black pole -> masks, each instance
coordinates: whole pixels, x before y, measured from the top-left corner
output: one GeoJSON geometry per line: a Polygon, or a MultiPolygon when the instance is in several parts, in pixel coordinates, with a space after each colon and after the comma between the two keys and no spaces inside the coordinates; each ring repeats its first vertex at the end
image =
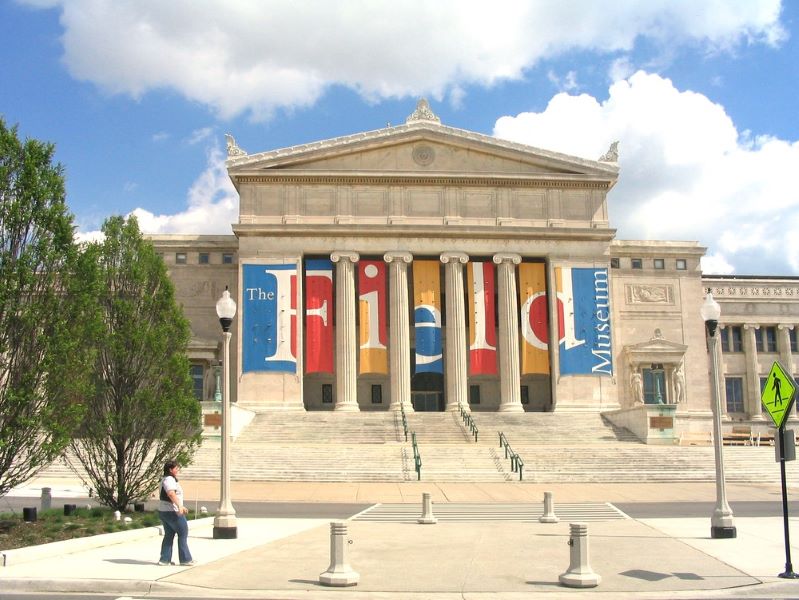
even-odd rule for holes
{"type": "Polygon", "coordinates": [[[784,528],[784,536],[786,563],[785,564],[785,572],[779,574],[778,577],[785,578],[795,579],[799,577],[793,570],[790,551],[789,528],[788,506],[786,478],[785,459],[784,426],[784,424],[778,429],[779,437],[780,463],[784,528]]]}

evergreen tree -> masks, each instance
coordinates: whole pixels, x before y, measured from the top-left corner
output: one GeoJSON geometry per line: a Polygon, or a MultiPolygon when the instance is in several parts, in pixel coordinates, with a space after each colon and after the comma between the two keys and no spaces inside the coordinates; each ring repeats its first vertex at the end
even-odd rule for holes
{"type": "Polygon", "coordinates": [[[145,499],[156,489],[165,460],[174,459],[183,464],[189,461],[200,440],[200,407],[193,395],[186,350],[190,337],[190,328],[174,298],[174,289],[163,262],[149,242],[142,237],[135,218],[112,217],[103,224],[104,242],[90,245],[82,255],[80,275],[95,297],[100,316],[95,334],[96,358],[91,373],[91,390],[86,399],[87,415],[71,447],[88,476],[87,484],[95,490],[100,501],[107,506],[124,511],[130,503],[145,499]]]}
{"type": "Polygon", "coordinates": [[[79,290],[72,291],[74,282],[71,278],[77,254],[73,238],[72,218],[67,209],[62,166],[53,163],[54,145],[32,139],[20,141],[16,127],[8,128],[0,117],[0,496],[31,477],[61,454],[82,414],[81,398],[90,351],[85,350],[86,305],[79,290]]]}

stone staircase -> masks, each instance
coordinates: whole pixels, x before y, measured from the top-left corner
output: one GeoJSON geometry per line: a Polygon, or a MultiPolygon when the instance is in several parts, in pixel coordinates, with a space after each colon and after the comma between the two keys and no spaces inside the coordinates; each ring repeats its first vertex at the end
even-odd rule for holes
{"type": "Polygon", "coordinates": [[[625,442],[633,444],[642,445],[636,436],[626,429],[615,426],[604,420],[600,414],[592,413],[493,413],[473,412],[472,417],[479,430],[478,440],[482,443],[498,444],[498,435],[501,431],[515,450],[517,446],[532,445],[603,445],[615,442],[625,442]]]}

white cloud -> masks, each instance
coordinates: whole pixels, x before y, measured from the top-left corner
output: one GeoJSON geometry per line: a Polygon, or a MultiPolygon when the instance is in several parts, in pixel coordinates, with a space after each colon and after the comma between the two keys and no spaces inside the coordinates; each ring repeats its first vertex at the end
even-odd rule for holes
{"type": "Polygon", "coordinates": [[[620,175],[618,185],[609,193],[610,217],[621,239],[656,239],[695,240],[709,247],[709,257],[704,263],[709,270],[726,273],[733,264],[738,273],[763,274],[799,274],[799,239],[794,233],[799,225],[799,196],[793,174],[799,161],[799,141],[741,135],[724,109],[699,93],[677,90],[668,79],[641,71],[610,86],[608,99],[601,103],[589,95],[570,96],[564,93],[554,96],[543,112],[502,117],[495,123],[496,136],[592,159],[598,158],[613,140],[620,140],[620,175]]]}
{"type": "MultiPolygon", "coordinates": [[[[634,49],[637,38],[645,38],[663,50],[680,43],[699,43],[712,50],[726,50],[743,43],[777,44],[786,35],[779,23],[780,0],[707,0],[692,2],[621,0],[614,2],[575,0],[545,3],[516,0],[495,4],[477,0],[405,0],[401,2],[352,0],[293,2],[286,0],[211,0],[200,3],[189,0],[118,2],[107,0],[60,0],[65,63],[73,77],[92,82],[108,91],[139,97],[151,90],[169,88],[189,99],[210,106],[225,119],[248,111],[254,118],[266,118],[278,107],[310,106],[330,85],[344,85],[370,100],[394,97],[428,95],[440,100],[450,93],[457,105],[460,89],[472,84],[489,85],[501,80],[521,78],[532,65],[572,50],[592,51],[609,56],[634,49]]],[[[33,6],[52,6],[56,0],[26,0],[33,6]]]]}
{"type": "Polygon", "coordinates": [[[202,127],[204,128],[197,129],[192,132],[187,141],[188,145],[195,145],[205,140],[211,136],[213,132],[213,127],[202,127]]]}
{"type": "Polygon", "coordinates": [[[171,215],[163,214],[157,215],[142,208],[136,208],[131,212],[137,217],[141,231],[148,234],[175,233],[218,234],[232,234],[230,224],[238,222],[238,212],[239,204],[238,195],[227,174],[224,155],[217,146],[209,150],[207,167],[198,177],[192,185],[187,194],[187,209],[182,212],[171,215]]]}
{"type": "Polygon", "coordinates": [[[551,70],[547,74],[548,80],[555,85],[556,88],[561,91],[573,91],[578,89],[577,76],[576,72],[573,70],[568,71],[565,76],[561,77],[551,70]]]}
{"type": "Polygon", "coordinates": [[[170,138],[170,134],[166,132],[162,131],[161,131],[152,135],[152,141],[158,143],[158,142],[162,142],[170,138]]]}

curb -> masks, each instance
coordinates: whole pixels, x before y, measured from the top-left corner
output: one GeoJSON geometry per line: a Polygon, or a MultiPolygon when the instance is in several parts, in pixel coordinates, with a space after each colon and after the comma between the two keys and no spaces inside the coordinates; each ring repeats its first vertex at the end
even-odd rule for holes
{"type": "MultiPolygon", "coordinates": [[[[0,551],[0,567],[10,566],[41,559],[133,541],[162,535],[162,526],[151,526],[125,531],[101,534],[15,549],[0,551]]],[[[197,526],[206,526],[213,523],[213,516],[201,519],[196,519],[191,522],[197,526]]]]}

